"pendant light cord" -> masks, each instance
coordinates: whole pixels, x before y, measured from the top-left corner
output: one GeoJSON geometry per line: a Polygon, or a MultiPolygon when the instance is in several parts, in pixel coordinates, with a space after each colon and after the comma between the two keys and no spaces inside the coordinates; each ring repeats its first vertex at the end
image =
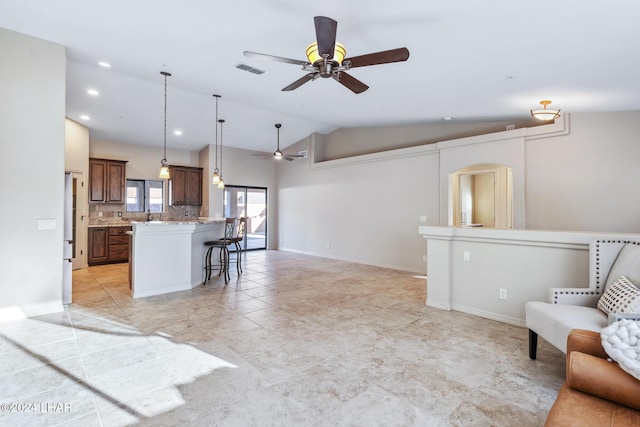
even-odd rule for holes
{"type": "Polygon", "coordinates": [[[222,96],[218,95],[214,95],[216,94],[212,95],[216,98],[216,106],[215,127],[215,172],[219,171],[218,166],[218,104],[219,98],[222,96]]]}
{"type": "Polygon", "coordinates": [[[166,159],[166,146],[167,124],[167,77],[172,75],[169,73],[164,71],[160,73],[164,76],[164,143],[163,158],[161,162],[162,166],[166,165],[167,160],[166,159]]]}
{"type": "Polygon", "coordinates": [[[218,121],[220,124],[220,170],[222,170],[222,159],[223,155],[222,150],[223,152],[222,146],[223,131],[222,133],[223,126],[223,123],[226,121],[223,119],[218,120],[218,121]]]}

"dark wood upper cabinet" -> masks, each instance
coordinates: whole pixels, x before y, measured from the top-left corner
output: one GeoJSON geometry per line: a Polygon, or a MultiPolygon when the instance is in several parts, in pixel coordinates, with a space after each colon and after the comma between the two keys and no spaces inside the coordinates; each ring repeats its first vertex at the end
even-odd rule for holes
{"type": "Polygon", "coordinates": [[[126,165],[126,161],[90,158],[89,161],[89,203],[115,203],[124,204],[126,200],[125,189],[126,180],[125,175],[126,165]]]}
{"type": "Polygon", "coordinates": [[[198,206],[202,205],[202,168],[178,166],[170,166],[169,192],[170,196],[170,203],[172,206],[179,205],[193,205],[198,206]]]}

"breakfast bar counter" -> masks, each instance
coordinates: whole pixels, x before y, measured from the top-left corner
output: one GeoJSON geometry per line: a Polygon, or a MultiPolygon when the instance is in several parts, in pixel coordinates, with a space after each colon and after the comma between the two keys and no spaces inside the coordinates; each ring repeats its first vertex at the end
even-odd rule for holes
{"type": "Polygon", "coordinates": [[[204,269],[205,241],[213,240],[223,237],[224,231],[224,219],[207,219],[196,221],[162,221],[132,222],[130,268],[132,298],[138,298],[178,291],[191,289],[203,283],[204,269]]]}

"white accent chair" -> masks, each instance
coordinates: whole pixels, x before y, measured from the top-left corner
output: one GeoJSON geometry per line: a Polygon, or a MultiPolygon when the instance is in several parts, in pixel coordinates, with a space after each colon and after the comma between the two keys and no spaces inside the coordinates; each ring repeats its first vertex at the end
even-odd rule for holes
{"type": "Polygon", "coordinates": [[[590,242],[589,251],[589,288],[550,288],[550,302],[531,301],[526,303],[525,307],[526,317],[526,324],[529,329],[529,355],[530,359],[536,359],[537,343],[538,335],[566,354],[567,337],[572,329],[582,329],[600,332],[608,323],[608,316],[596,307],[602,293],[621,276],[625,276],[635,284],[640,284],[640,239],[636,241],[616,239],[595,239],[590,242]]]}

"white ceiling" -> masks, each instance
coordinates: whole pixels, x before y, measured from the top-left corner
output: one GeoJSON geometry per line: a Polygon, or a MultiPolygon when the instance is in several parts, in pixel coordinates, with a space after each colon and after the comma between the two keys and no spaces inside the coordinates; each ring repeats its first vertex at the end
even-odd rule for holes
{"type": "Polygon", "coordinates": [[[0,0],[0,26],[67,46],[67,116],[90,127],[92,139],[163,146],[163,77],[159,74],[163,69],[173,74],[168,81],[168,147],[195,151],[215,142],[215,101],[211,94],[220,94],[219,117],[225,119],[224,145],[273,152],[276,136],[274,123],[282,123],[281,142],[283,148],[315,132],[328,133],[336,128],[438,122],[448,115],[456,122],[525,119],[541,99],[552,99],[554,107],[570,112],[640,110],[640,24],[640,2],[629,0],[602,2],[578,0],[520,0],[374,1],[370,0],[303,2],[296,0],[239,0],[231,1],[195,0],[0,0]],[[371,87],[357,96],[332,79],[318,79],[288,93],[279,90],[305,74],[297,65],[247,58],[241,53],[246,50],[303,60],[306,46],[315,40],[313,16],[326,15],[338,21],[337,39],[347,48],[347,57],[406,46],[410,52],[409,61],[354,69],[349,73],[371,87]],[[268,71],[261,76],[234,68],[241,63],[268,71]],[[111,63],[110,70],[97,66],[99,60],[111,63]],[[88,88],[99,90],[99,96],[87,95],[88,88]],[[178,128],[184,132],[179,138],[171,133],[178,128]],[[87,122],[79,118],[83,113],[92,117],[87,122]]]}

